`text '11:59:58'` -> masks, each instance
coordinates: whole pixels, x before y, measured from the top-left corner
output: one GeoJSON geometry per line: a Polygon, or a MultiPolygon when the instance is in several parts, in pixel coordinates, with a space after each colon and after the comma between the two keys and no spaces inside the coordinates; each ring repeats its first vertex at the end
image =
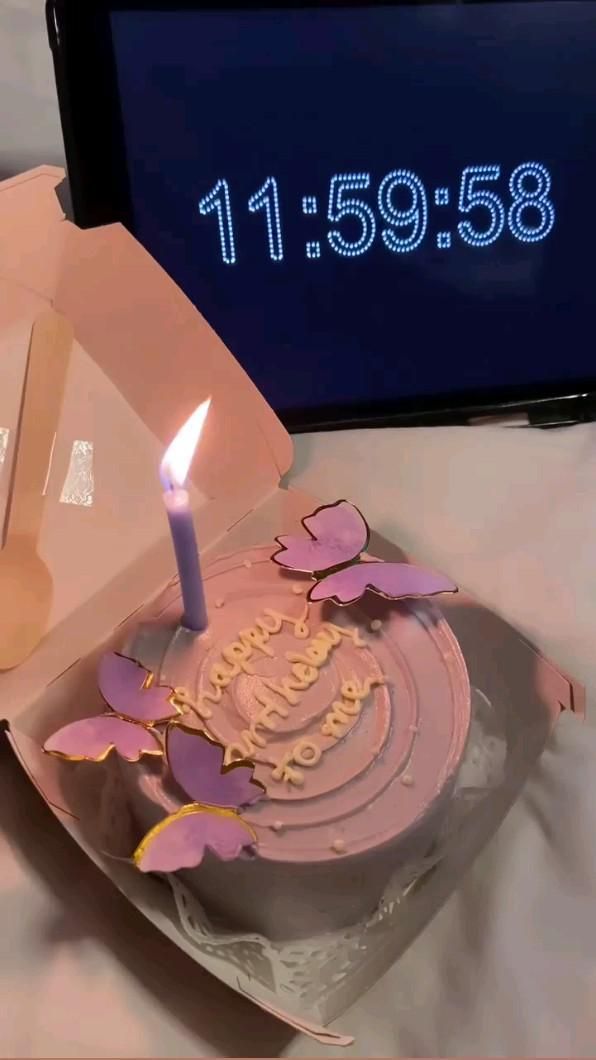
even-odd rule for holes
{"type": "MultiPolygon", "coordinates": [[[[313,260],[322,257],[322,246],[326,245],[332,253],[344,258],[356,258],[365,255],[379,239],[388,252],[401,255],[415,251],[429,235],[431,209],[449,206],[452,200],[452,190],[446,185],[434,186],[431,196],[418,174],[406,169],[396,169],[386,174],[376,188],[376,209],[370,204],[372,181],[369,172],[348,172],[331,176],[327,196],[326,220],[329,226],[324,241],[309,238],[305,244],[306,259],[313,260]]],[[[506,196],[500,192],[501,167],[496,164],[467,166],[462,170],[455,198],[458,218],[451,231],[442,225],[432,238],[439,249],[449,250],[455,236],[466,246],[477,248],[490,246],[506,233],[521,243],[534,243],[547,239],[555,223],[555,209],[551,196],[551,176],[546,166],[537,162],[527,162],[517,166],[509,176],[506,196]]],[[[286,254],[283,219],[288,204],[283,202],[277,178],[270,175],[248,199],[247,208],[250,214],[263,216],[265,232],[264,248],[271,263],[283,262],[286,254]]],[[[206,217],[212,215],[216,221],[221,262],[229,266],[238,262],[233,210],[233,197],[228,180],[221,178],[198,202],[199,215],[206,217]]],[[[319,214],[319,201],[317,195],[302,195],[301,210],[305,216],[319,214]]]]}

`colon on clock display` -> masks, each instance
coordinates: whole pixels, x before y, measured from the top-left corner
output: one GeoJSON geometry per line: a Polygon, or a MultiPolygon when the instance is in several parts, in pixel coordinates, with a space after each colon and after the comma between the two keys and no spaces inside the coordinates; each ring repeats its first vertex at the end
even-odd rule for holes
{"type": "Polygon", "coordinates": [[[264,252],[272,263],[279,263],[299,248],[285,246],[284,219],[286,210],[299,209],[306,218],[324,214],[325,228],[322,238],[312,238],[313,232],[308,231],[302,251],[307,260],[319,260],[324,253],[346,258],[364,257],[377,243],[394,256],[412,253],[430,239],[439,250],[448,251],[458,242],[471,248],[486,247],[507,236],[521,243],[536,243],[546,239],[554,228],[556,213],[551,194],[551,175],[543,162],[530,161],[519,164],[506,175],[499,164],[475,164],[462,169],[457,187],[442,185],[428,187],[416,172],[403,168],[391,170],[376,182],[370,172],[345,172],[332,174],[321,211],[319,196],[305,193],[298,204],[286,201],[281,184],[275,176],[268,176],[245,202],[240,202],[227,178],[220,178],[198,203],[199,215],[214,220],[221,263],[234,266],[238,261],[234,211],[244,209],[262,220],[262,231],[254,237],[261,238],[264,252]],[[453,224],[446,228],[440,212],[451,206],[455,207],[453,224]]]}

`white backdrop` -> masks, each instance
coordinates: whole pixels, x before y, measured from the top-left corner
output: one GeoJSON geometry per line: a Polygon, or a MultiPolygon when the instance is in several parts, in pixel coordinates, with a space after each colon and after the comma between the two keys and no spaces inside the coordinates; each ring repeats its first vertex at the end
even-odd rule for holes
{"type": "Polygon", "coordinates": [[[51,55],[46,35],[44,11],[44,0],[0,0],[0,179],[43,163],[64,165],[64,158],[51,55]]]}
{"type": "MultiPolygon", "coordinates": [[[[345,495],[363,507],[373,527],[441,568],[516,625],[557,662],[588,685],[588,724],[565,717],[521,798],[457,892],[402,959],[338,1024],[358,1038],[346,1055],[505,1055],[594,1056],[596,1045],[596,709],[591,709],[596,694],[596,546],[596,426],[551,432],[482,428],[337,433],[299,437],[292,481],[328,501],[345,495]]],[[[0,751],[0,1056],[128,1057],[321,1055],[321,1047],[292,1033],[224,989],[160,937],[87,862],[41,804],[4,747],[0,751]]],[[[41,0],[0,0],[0,175],[5,176],[43,162],[63,163],[63,153],[41,0]]]]}

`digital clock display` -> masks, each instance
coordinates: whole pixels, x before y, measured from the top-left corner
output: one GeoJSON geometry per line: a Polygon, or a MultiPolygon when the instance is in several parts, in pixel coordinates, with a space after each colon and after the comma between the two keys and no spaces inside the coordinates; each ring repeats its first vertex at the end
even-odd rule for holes
{"type": "MultiPolygon", "coordinates": [[[[459,238],[470,246],[485,247],[495,242],[507,227],[512,236],[521,242],[538,242],[548,236],[554,226],[555,210],[550,196],[551,176],[545,166],[533,161],[516,167],[509,179],[510,207],[506,212],[502,200],[490,185],[499,179],[501,172],[499,165],[472,165],[462,171],[457,208],[463,216],[481,208],[488,212],[488,221],[478,229],[470,219],[460,220],[456,227],[459,238]]],[[[400,254],[416,251],[427,234],[429,216],[427,191],[419,177],[413,171],[393,170],[382,179],[376,197],[381,224],[379,234],[386,248],[393,253],[400,254]],[[396,205],[401,191],[407,192],[409,204],[403,208],[396,205]]],[[[373,246],[377,232],[375,213],[365,199],[351,193],[370,190],[371,174],[362,172],[335,174],[331,177],[326,220],[333,226],[344,220],[358,223],[357,238],[347,239],[340,228],[331,227],[326,234],[330,249],[342,257],[358,257],[367,253],[373,246]]],[[[229,184],[227,179],[219,179],[213,188],[199,201],[198,208],[201,215],[215,214],[222,262],[232,266],[238,262],[229,184]]],[[[266,246],[271,262],[284,262],[284,238],[277,178],[270,176],[248,200],[248,210],[252,213],[263,210],[266,227],[266,246]]],[[[436,246],[444,251],[451,248],[451,231],[436,231],[436,246]]],[[[304,214],[318,214],[317,196],[303,196],[302,209],[304,214]]],[[[306,257],[311,260],[321,258],[321,241],[306,241],[306,257]]],[[[436,187],[433,199],[436,205],[449,205],[449,187],[436,187]]]]}
{"type": "Polygon", "coordinates": [[[594,375],[590,336],[594,314],[596,223],[596,1],[547,0],[533,3],[439,4],[348,7],[129,12],[113,12],[112,25],[135,233],[187,293],[278,410],[393,400],[416,395],[552,382],[594,375]]]}

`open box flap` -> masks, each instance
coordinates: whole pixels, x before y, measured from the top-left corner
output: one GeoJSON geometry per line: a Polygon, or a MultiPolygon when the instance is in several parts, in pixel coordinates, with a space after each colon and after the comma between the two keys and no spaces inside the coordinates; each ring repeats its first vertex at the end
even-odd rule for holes
{"type": "Polygon", "coordinates": [[[251,480],[245,491],[261,497],[260,482],[277,483],[292,463],[292,446],[289,436],[250,379],[199,312],[159,265],[120,224],[82,231],[65,219],[55,191],[66,175],[60,168],[43,166],[0,183],[0,276],[48,300],[73,323],[76,337],[161,441],[168,441],[197,404],[196,391],[208,389],[217,400],[209,418],[209,434],[217,437],[210,448],[208,440],[193,472],[211,497],[211,483],[218,483],[220,496],[231,483],[236,488],[251,480]],[[250,447],[248,464],[246,442],[250,447]]]}
{"type": "Polygon", "coordinates": [[[0,184],[0,524],[5,525],[29,341],[34,320],[50,305],[71,320],[75,335],[54,444],[48,454],[46,499],[38,549],[53,577],[54,593],[46,635],[29,659],[15,670],[0,674],[1,713],[13,718],[55,677],[94,647],[175,574],[174,558],[160,495],[158,464],[166,444],[200,401],[211,394],[212,405],[191,474],[191,495],[201,549],[207,549],[274,491],[291,462],[292,444],[284,428],[221,340],[173,282],[120,224],[84,232],[65,220],[54,190],[64,174],[53,167],[43,167],[0,184]]]}

